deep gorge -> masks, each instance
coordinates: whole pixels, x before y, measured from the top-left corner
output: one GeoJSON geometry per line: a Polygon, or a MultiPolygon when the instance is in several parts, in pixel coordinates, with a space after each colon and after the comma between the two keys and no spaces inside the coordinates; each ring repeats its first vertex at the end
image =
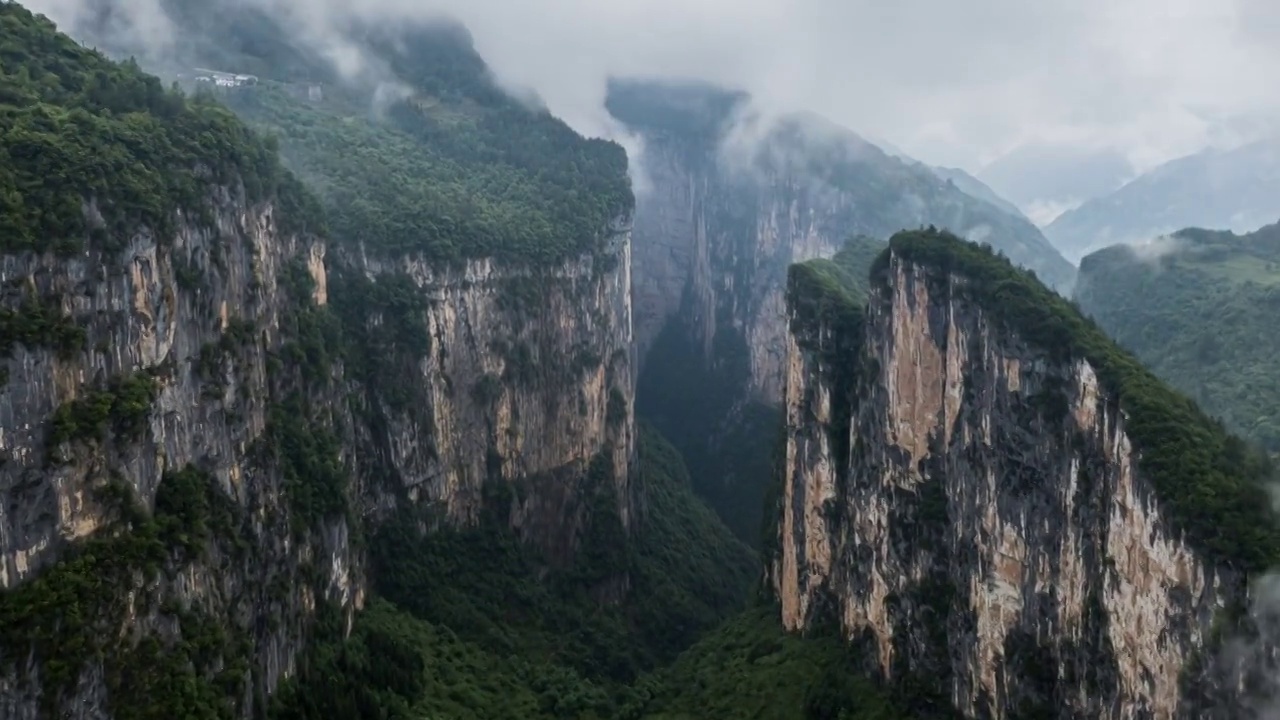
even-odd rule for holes
{"type": "MultiPolygon", "coordinates": [[[[718,151],[742,95],[707,87],[615,82],[608,110],[644,136],[651,189],[633,193],[625,151],[515,101],[495,85],[465,30],[451,23],[363,30],[358,41],[412,92],[373,117],[370,86],[335,79],[325,60],[298,51],[271,18],[167,0],[166,10],[220,66],[274,69],[280,76],[212,93],[170,88],[142,67],[88,50],[15,3],[0,5],[5,165],[0,168],[0,452],[0,717],[17,719],[762,718],[786,719],[1264,717],[1230,688],[1264,678],[1269,641],[1251,588],[1280,554],[1280,528],[1268,503],[1269,460],[1146,370],[1065,299],[1075,273],[1031,225],[852,136],[820,134],[796,118],[783,122],[742,169],[718,151]],[[1252,655],[1222,649],[1253,632],[1252,655]],[[321,76],[324,93],[296,91],[321,76]]],[[[70,29],[75,38],[119,56],[104,22],[70,29]]]]}

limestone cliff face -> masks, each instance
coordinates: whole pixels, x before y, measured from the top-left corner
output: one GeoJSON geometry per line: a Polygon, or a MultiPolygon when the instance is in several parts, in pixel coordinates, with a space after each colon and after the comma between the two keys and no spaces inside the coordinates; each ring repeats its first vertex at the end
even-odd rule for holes
{"type": "MultiPolygon", "coordinates": [[[[87,251],[65,259],[33,254],[5,256],[0,264],[4,309],[22,323],[41,303],[84,332],[79,349],[59,350],[34,342],[13,344],[3,363],[8,372],[0,403],[0,494],[0,585],[17,593],[36,577],[54,587],[61,581],[41,577],[55,560],[66,557],[71,541],[102,540],[97,553],[121,552],[104,538],[130,534],[129,505],[153,508],[163,477],[197,467],[212,496],[230,502],[228,543],[212,542],[193,560],[176,551],[162,559],[166,572],[122,571],[118,577],[90,561],[85,571],[96,587],[79,592],[77,616],[45,617],[42,631],[76,634],[75,622],[104,641],[156,637],[167,643],[178,635],[174,608],[195,613],[250,641],[246,661],[255,683],[241,692],[246,715],[259,697],[290,672],[317,603],[327,599],[349,612],[363,603],[362,561],[349,543],[350,526],[339,512],[310,518],[297,533],[289,528],[301,520],[278,459],[254,452],[268,435],[273,404],[282,389],[297,382],[297,372],[270,370],[285,341],[282,326],[299,303],[276,280],[288,263],[311,268],[322,289],[324,247],[313,238],[281,232],[271,202],[247,208],[234,192],[222,188],[212,196],[213,223],[180,217],[175,234],[161,243],[147,231],[139,232],[121,252],[87,251]]],[[[35,719],[59,691],[65,692],[61,718],[103,718],[120,668],[66,650],[54,659],[8,643],[0,652],[0,717],[35,719]],[[65,688],[51,682],[51,659],[73,671],[65,688]]],[[[351,454],[331,459],[354,472],[351,454]]],[[[315,420],[327,423],[341,414],[337,409],[315,420]]]]}
{"type": "Polygon", "coordinates": [[[748,358],[745,392],[757,399],[776,404],[781,397],[785,354],[784,289],[787,267],[794,262],[833,255],[845,238],[832,226],[843,203],[826,204],[805,193],[796,178],[774,177],[762,189],[749,182],[734,181],[714,163],[694,160],[679,146],[655,142],[647,146],[644,165],[653,189],[637,196],[635,243],[636,286],[635,290],[637,347],[642,363],[666,324],[678,315],[709,364],[712,360],[717,331],[740,336],[748,358]]]}
{"type": "MultiPolygon", "coordinates": [[[[595,461],[625,527],[630,517],[629,480],[635,446],[630,227],[621,221],[598,250],[555,267],[538,270],[505,267],[491,260],[470,261],[460,268],[440,268],[420,258],[351,257],[352,271],[373,283],[403,277],[425,302],[419,314],[429,340],[426,353],[412,355],[393,383],[409,389],[409,402],[388,402],[388,394],[375,384],[371,401],[384,421],[372,439],[374,452],[392,485],[383,485],[375,500],[381,512],[401,501],[440,510],[439,516],[455,524],[473,521],[481,510],[486,482],[518,486],[510,507],[510,522],[522,537],[544,548],[555,562],[571,559],[585,511],[584,498],[599,488],[587,488],[595,461]]],[[[384,321],[376,312],[368,318],[371,325],[384,321]]]]}
{"type": "Polygon", "coordinates": [[[636,293],[636,330],[641,364],[646,363],[653,343],[668,321],[677,316],[709,366],[716,362],[717,332],[743,338],[748,370],[743,395],[775,405],[781,403],[786,356],[784,290],[788,265],[816,257],[829,257],[854,234],[885,239],[897,231],[932,225],[946,227],[976,242],[988,242],[1022,266],[1036,270],[1047,284],[1066,291],[1074,280],[1074,270],[1029,222],[967,195],[925,169],[906,165],[850,132],[807,118],[786,118],[767,131],[722,128],[720,133],[696,141],[669,129],[640,126],[646,142],[641,162],[652,190],[638,194],[635,237],[636,293]],[[762,137],[745,141],[737,135],[757,132],[762,137]]]}
{"type": "Polygon", "coordinates": [[[247,207],[238,190],[222,188],[211,194],[211,218],[177,218],[174,232],[161,240],[143,229],[121,250],[94,249],[73,256],[9,255],[0,260],[5,381],[0,391],[0,585],[5,631],[0,634],[0,718],[114,718],[116,698],[146,691],[145,677],[188,672],[219,683],[237,716],[256,717],[279,682],[293,673],[297,656],[319,618],[348,624],[367,594],[365,537],[400,508],[411,511],[424,531],[475,522],[483,502],[507,502],[511,528],[555,563],[571,562],[584,524],[602,496],[625,526],[631,514],[629,482],[634,444],[629,225],[622,221],[593,253],[535,272],[481,260],[446,269],[414,257],[380,258],[283,229],[272,202],[247,207]],[[62,614],[73,596],[77,614],[62,614]]]}
{"type": "Polygon", "coordinates": [[[1087,362],[1059,363],[1003,328],[962,292],[967,279],[905,261],[891,255],[886,280],[868,301],[859,346],[832,354],[833,328],[793,321],[788,350],[786,400],[787,442],[777,550],[771,573],[786,627],[797,630],[834,617],[850,638],[865,643],[868,659],[886,678],[923,677],[936,684],[966,717],[1004,717],[1139,718],[1196,717],[1183,687],[1183,666],[1205,646],[1214,615],[1238,592],[1239,579],[1205,561],[1171,528],[1126,432],[1126,420],[1087,362]],[[843,408],[845,422],[832,422],[843,408]]]}
{"type": "Polygon", "coordinates": [[[648,189],[638,193],[634,239],[636,328],[640,369],[640,411],[682,450],[695,477],[703,478],[699,491],[741,537],[757,543],[765,457],[737,463],[741,446],[770,448],[783,393],[787,352],[784,289],[789,264],[832,255],[853,236],[884,239],[901,230],[936,225],[991,244],[1056,287],[1069,288],[1074,272],[1030,223],[965,194],[927,169],[892,157],[848,131],[806,116],[789,116],[767,123],[751,115],[746,97],[712,89],[620,82],[610,87],[609,111],[644,137],[644,152],[638,164],[648,178],[648,189]]]}

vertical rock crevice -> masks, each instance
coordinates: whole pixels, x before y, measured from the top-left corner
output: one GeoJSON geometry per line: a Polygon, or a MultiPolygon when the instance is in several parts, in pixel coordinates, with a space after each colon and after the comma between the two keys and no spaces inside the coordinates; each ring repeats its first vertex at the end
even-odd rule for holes
{"type": "MultiPolygon", "coordinates": [[[[960,247],[962,241],[924,234],[894,239],[873,272],[873,289],[853,338],[833,357],[830,339],[842,333],[837,319],[808,312],[806,307],[831,296],[803,285],[814,264],[792,268],[787,386],[787,444],[777,551],[770,570],[785,626],[796,631],[821,624],[830,601],[847,638],[868,636],[876,672],[892,682],[923,681],[967,717],[1193,718],[1200,712],[1185,686],[1188,658],[1210,649],[1213,620],[1241,602],[1248,555],[1234,560],[1174,519],[1181,509],[1152,475],[1165,470],[1151,448],[1144,457],[1131,429],[1133,421],[1092,355],[1045,345],[1010,321],[1012,305],[1027,300],[1011,289],[996,309],[981,298],[998,286],[999,278],[970,276],[963,261],[931,258],[925,249],[960,247]],[[832,426],[836,403],[848,404],[849,430],[832,426]],[[851,391],[837,389],[853,371],[858,375],[851,391]],[[847,437],[851,450],[843,455],[836,445],[847,437]]],[[[1152,416],[1144,414],[1140,431],[1150,444],[1152,416]]]]}

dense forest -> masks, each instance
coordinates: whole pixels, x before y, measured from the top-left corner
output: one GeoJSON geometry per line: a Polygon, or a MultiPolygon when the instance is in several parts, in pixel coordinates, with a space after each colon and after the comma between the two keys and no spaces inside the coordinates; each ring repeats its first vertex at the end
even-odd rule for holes
{"type": "Polygon", "coordinates": [[[1171,385],[1195,399],[1208,413],[1221,418],[1227,427],[1267,447],[1272,453],[1280,452],[1280,341],[1269,322],[1280,310],[1280,227],[1279,223],[1245,235],[1189,229],[1157,242],[1147,257],[1146,250],[1117,246],[1089,255],[1081,262],[1081,283],[1075,294],[1083,310],[1094,317],[1101,327],[1171,385]]]}
{"type": "MultiPolygon", "coordinates": [[[[256,128],[276,138],[288,166],[307,182],[325,203],[333,239],[380,251],[415,251],[428,260],[445,261],[489,257],[538,265],[591,251],[634,207],[624,150],[614,142],[584,138],[544,109],[513,98],[496,85],[465,28],[446,20],[387,26],[353,23],[346,29],[345,48],[358,59],[358,70],[340,73],[327,56],[295,38],[281,16],[246,3],[230,9],[194,0],[159,0],[182,42],[153,58],[157,68],[189,84],[193,66],[257,75],[261,83],[217,90],[220,99],[256,128]]],[[[81,19],[77,32],[122,57],[158,54],[119,26],[127,15],[113,2],[96,3],[94,16],[81,19]]]]}
{"type": "MultiPolygon", "coordinates": [[[[204,212],[208,185],[241,182],[250,201],[277,196],[286,204],[297,205],[305,198],[289,175],[281,172],[274,146],[258,141],[232,113],[206,96],[187,98],[141,70],[135,62],[116,63],[55,33],[51,22],[34,16],[16,3],[0,3],[0,148],[4,153],[0,169],[0,249],[9,252],[51,249],[66,255],[93,243],[103,247],[121,248],[141,225],[162,236],[172,231],[176,209],[197,215],[204,212]]],[[[299,221],[308,215],[292,213],[299,221]]]]}
{"type": "Polygon", "coordinates": [[[332,235],[341,242],[359,242],[378,251],[415,251],[432,260],[492,257],[539,264],[594,250],[617,222],[627,220],[633,205],[624,150],[610,141],[585,139],[544,110],[529,109],[497,89],[464,30],[448,23],[406,30],[393,36],[368,32],[363,37],[365,52],[384,61],[389,73],[357,85],[324,85],[322,99],[311,99],[296,86],[271,80],[230,91],[225,100],[252,124],[278,138],[286,162],[315,188],[327,205],[332,235]]]}

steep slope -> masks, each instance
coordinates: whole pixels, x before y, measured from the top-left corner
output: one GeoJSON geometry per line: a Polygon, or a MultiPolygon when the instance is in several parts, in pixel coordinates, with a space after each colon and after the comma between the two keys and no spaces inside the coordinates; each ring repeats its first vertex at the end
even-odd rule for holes
{"type": "Polygon", "coordinates": [[[323,251],[304,192],[279,166],[273,154],[224,109],[172,95],[155,79],[82,49],[18,5],[0,4],[0,44],[4,49],[3,221],[4,394],[0,431],[6,461],[0,471],[0,580],[7,591],[0,598],[0,714],[7,718],[124,716],[131,712],[210,717],[260,709],[261,697],[292,670],[317,604],[329,602],[347,617],[363,602],[363,560],[352,542],[356,460],[340,451],[337,436],[347,419],[340,386],[328,366],[281,362],[293,353],[315,350],[297,328],[323,318],[323,251]]]}
{"type": "MultiPolygon", "coordinates": [[[[277,141],[287,165],[311,186],[324,204],[332,236],[327,290],[339,307],[357,353],[347,370],[366,393],[356,412],[379,419],[369,440],[384,494],[375,504],[381,517],[403,502],[430,504],[454,522],[479,517],[486,481],[520,482],[524,489],[511,511],[511,524],[559,564],[569,561],[583,528],[592,460],[601,454],[623,525],[629,522],[627,482],[634,446],[629,237],[632,203],[624,151],[616,144],[583,138],[545,111],[531,111],[496,88],[466,29],[449,22],[351,27],[340,42],[361,58],[362,70],[348,83],[291,29],[288,16],[239,5],[215,12],[206,4],[167,0],[163,6],[185,61],[237,70],[277,67],[285,80],[264,76],[254,85],[218,89],[216,96],[277,141]],[[316,96],[296,78],[332,78],[316,96]]],[[[103,26],[85,22],[90,37],[103,26]]]]}
{"type": "Polygon", "coordinates": [[[713,720],[751,717],[760,720],[820,720],[826,718],[849,720],[924,720],[949,717],[948,713],[915,706],[907,697],[896,697],[856,670],[860,662],[836,633],[817,633],[807,637],[786,633],[779,624],[775,608],[760,606],[739,615],[691,648],[673,666],[649,678],[642,686],[650,698],[639,717],[649,720],[713,720]]]}
{"type": "MultiPolygon", "coordinates": [[[[595,606],[620,603],[647,578],[637,548],[634,472],[629,251],[630,194],[621,147],[582,139],[546,113],[527,110],[486,84],[484,66],[456,27],[420,28],[409,53],[385,55],[414,91],[386,108],[386,120],[361,114],[352,135],[314,138],[282,124],[281,143],[319,193],[333,222],[326,231],[318,202],[280,167],[274,150],[212,99],[183,99],[131,64],[117,65],[77,45],[14,3],[0,4],[4,81],[3,253],[4,411],[0,415],[3,579],[0,714],[6,717],[258,717],[281,680],[293,674],[313,624],[341,633],[372,590],[388,594],[404,578],[385,569],[387,536],[409,544],[491,528],[486,540],[519,554],[530,578],[562,583],[595,606]],[[353,151],[352,136],[362,140],[359,151],[433,167],[410,186],[335,161],[353,151]]],[[[727,612],[725,598],[695,584],[691,613],[662,621],[691,633],[727,612]]],[[[234,99],[272,110],[273,85],[234,99]]],[[[729,576],[751,560],[740,547],[736,558],[717,557],[729,576]]]]}
{"type": "Polygon", "coordinates": [[[697,475],[718,484],[703,491],[741,537],[757,539],[759,498],[782,390],[785,339],[783,291],[786,266],[795,261],[830,255],[852,234],[883,238],[898,230],[937,222],[989,240],[1060,287],[1068,288],[1074,270],[1053,250],[1034,227],[945,183],[928,169],[893,158],[844,129],[807,116],[795,116],[766,127],[745,113],[750,101],[744,94],[700,85],[618,81],[612,84],[607,102],[610,113],[644,137],[645,152],[639,163],[653,189],[638,198],[635,232],[635,327],[641,366],[639,409],[677,443],[697,475]]]}
{"type": "Polygon", "coordinates": [[[1003,198],[980,180],[959,168],[933,167],[930,169],[942,179],[950,182],[963,192],[976,199],[984,201],[1020,219],[1026,219],[1023,213],[1012,203],[1003,198]]]}
{"type": "Polygon", "coordinates": [[[1269,465],[1125,354],[1064,301],[989,251],[934,231],[897,234],[871,272],[872,291],[865,312],[821,263],[796,266],[789,277],[790,343],[784,476],[772,577],[785,627],[797,630],[836,621],[873,674],[953,702],[966,717],[1237,717],[1234,711],[1203,706],[1214,687],[1195,658],[1211,656],[1221,620],[1231,620],[1246,606],[1245,578],[1280,559],[1280,531],[1262,483],[1273,480],[1269,465]]]}
{"type": "Polygon", "coordinates": [[[1112,247],[1084,257],[1075,296],[1080,308],[1164,380],[1188,395],[1231,429],[1280,453],[1280,340],[1272,330],[1271,321],[1280,304],[1280,224],[1275,224],[1245,235],[1189,229],[1149,245],[1112,247]]]}
{"type": "Polygon", "coordinates": [[[1280,218],[1280,141],[1261,141],[1230,150],[1210,150],[1168,162],[1142,175],[1109,194],[1098,197],[1062,215],[1045,228],[1045,234],[1064,255],[1074,262],[1093,251],[1111,245],[1144,241],[1188,227],[1222,228],[1242,232],[1254,230],[1280,218]]]}

